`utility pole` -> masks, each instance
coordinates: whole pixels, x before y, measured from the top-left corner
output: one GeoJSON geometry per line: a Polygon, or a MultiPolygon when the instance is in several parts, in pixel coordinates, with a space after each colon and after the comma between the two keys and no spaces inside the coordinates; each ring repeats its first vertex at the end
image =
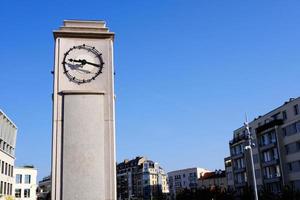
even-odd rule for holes
{"type": "Polygon", "coordinates": [[[250,153],[251,167],[252,171],[253,183],[254,192],[255,200],[258,200],[258,194],[257,189],[256,178],[254,164],[252,148],[253,145],[252,140],[252,136],[250,131],[248,122],[247,118],[247,114],[246,117],[246,122],[244,124],[247,131],[247,138],[248,142],[246,147],[245,148],[247,151],[248,149],[250,153]]]}

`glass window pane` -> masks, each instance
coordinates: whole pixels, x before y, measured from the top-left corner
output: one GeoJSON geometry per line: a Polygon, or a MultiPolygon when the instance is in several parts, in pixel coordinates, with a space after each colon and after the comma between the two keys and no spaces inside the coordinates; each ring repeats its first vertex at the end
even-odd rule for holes
{"type": "Polygon", "coordinates": [[[30,196],[30,189],[24,189],[24,196],[25,198],[29,198],[30,196]]]}
{"type": "Polygon", "coordinates": [[[25,184],[30,184],[31,182],[31,175],[25,175],[25,184]]]}
{"type": "Polygon", "coordinates": [[[15,197],[17,198],[21,198],[21,189],[15,189],[15,197]]]}

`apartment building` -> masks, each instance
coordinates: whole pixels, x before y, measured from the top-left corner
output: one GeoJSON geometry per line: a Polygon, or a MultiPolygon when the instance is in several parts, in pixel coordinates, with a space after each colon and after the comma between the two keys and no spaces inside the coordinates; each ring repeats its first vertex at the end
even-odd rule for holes
{"type": "Polygon", "coordinates": [[[201,168],[195,168],[190,168],[173,171],[169,172],[168,175],[169,188],[170,196],[171,199],[176,199],[176,196],[177,194],[185,189],[197,189],[198,185],[198,180],[204,173],[209,172],[209,170],[201,168]]]}
{"type": "Polygon", "coordinates": [[[14,171],[15,183],[15,199],[18,200],[36,200],[37,198],[36,192],[37,188],[37,180],[36,182],[37,176],[37,169],[32,166],[25,166],[23,167],[16,167],[14,171]]]}
{"type": "MultiPolygon", "coordinates": [[[[280,192],[285,185],[290,185],[296,189],[300,189],[300,115],[299,110],[300,102],[300,98],[292,98],[279,107],[262,116],[259,116],[249,123],[250,130],[253,140],[253,156],[256,181],[259,189],[263,187],[273,192],[280,192]]],[[[229,143],[231,157],[233,178],[235,189],[242,192],[245,186],[253,186],[253,177],[251,169],[251,162],[249,152],[244,149],[247,143],[247,133],[245,127],[243,126],[234,131],[233,138],[229,143]]]]}
{"type": "Polygon", "coordinates": [[[225,173],[227,185],[227,189],[230,190],[234,189],[233,171],[231,159],[231,157],[226,157],[224,160],[225,169],[225,173]]]}
{"type": "Polygon", "coordinates": [[[219,188],[221,189],[221,191],[225,191],[227,188],[226,170],[216,170],[213,172],[207,172],[202,175],[198,180],[198,187],[204,189],[204,188],[214,190],[212,189],[219,188]]]}
{"type": "Polygon", "coordinates": [[[17,131],[17,127],[7,116],[1,109],[0,112],[0,199],[4,199],[8,196],[14,196],[13,186],[14,184],[14,180],[13,176],[15,157],[15,150],[17,131]]]}
{"type": "Polygon", "coordinates": [[[117,164],[117,196],[119,200],[136,199],[140,200],[141,199],[151,199],[156,196],[160,194],[167,194],[169,190],[168,189],[167,176],[162,167],[160,167],[158,163],[151,161],[144,157],[136,157],[135,159],[129,160],[124,160],[124,162],[117,164]]]}

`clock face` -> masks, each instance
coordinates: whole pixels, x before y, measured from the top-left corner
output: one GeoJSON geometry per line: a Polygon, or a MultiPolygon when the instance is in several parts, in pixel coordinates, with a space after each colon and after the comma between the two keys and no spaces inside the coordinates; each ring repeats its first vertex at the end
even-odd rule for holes
{"type": "Polygon", "coordinates": [[[103,66],[104,64],[101,53],[93,47],[83,44],[84,45],[74,46],[67,51],[64,55],[64,58],[62,63],[64,68],[64,73],[69,79],[69,80],[78,84],[81,84],[90,82],[95,79],[98,75],[102,73],[103,66]]]}

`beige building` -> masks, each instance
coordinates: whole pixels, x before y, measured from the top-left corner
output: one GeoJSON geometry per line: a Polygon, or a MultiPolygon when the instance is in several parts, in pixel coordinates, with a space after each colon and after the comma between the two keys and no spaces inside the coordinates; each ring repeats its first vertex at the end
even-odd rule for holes
{"type": "Polygon", "coordinates": [[[198,187],[201,188],[211,189],[212,190],[216,188],[220,188],[223,191],[225,191],[227,188],[226,171],[224,170],[217,170],[214,172],[207,172],[202,175],[198,180],[198,187]]]}
{"type": "Polygon", "coordinates": [[[37,169],[36,169],[32,166],[25,166],[23,167],[16,167],[14,171],[15,183],[15,199],[18,200],[36,200],[37,198],[36,192],[37,188],[37,169]]]}
{"type": "Polygon", "coordinates": [[[160,195],[166,195],[169,191],[168,187],[167,176],[165,172],[162,168],[157,162],[154,162],[143,157],[136,157],[135,159],[129,160],[124,160],[124,162],[117,164],[117,199],[122,200],[134,199],[143,200],[152,199],[160,195]]]}
{"type": "Polygon", "coordinates": [[[14,192],[13,188],[14,184],[14,180],[13,176],[15,157],[15,149],[17,132],[17,128],[15,124],[8,118],[2,110],[0,110],[0,199],[5,199],[5,197],[10,196],[14,196],[14,192]]]}
{"type": "Polygon", "coordinates": [[[169,186],[170,198],[172,199],[176,199],[176,195],[184,189],[196,189],[198,186],[198,180],[204,173],[209,172],[209,170],[201,168],[186,168],[188,169],[184,169],[173,171],[168,173],[168,178],[169,186]]]}
{"type": "Polygon", "coordinates": [[[233,172],[232,166],[231,157],[228,157],[224,159],[225,171],[227,185],[227,189],[231,190],[232,189],[234,188],[233,172]]]}
{"type": "MultiPolygon", "coordinates": [[[[276,192],[280,192],[285,184],[295,187],[296,189],[300,189],[300,112],[299,108],[300,104],[300,98],[293,99],[292,98],[279,107],[262,116],[259,116],[249,123],[250,131],[252,134],[254,146],[253,151],[254,165],[257,185],[259,189],[264,185],[269,191],[276,192]]],[[[249,152],[245,151],[246,141],[246,131],[244,125],[233,132],[233,138],[229,143],[231,156],[234,186],[238,190],[242,191],[244,186],[253,185],[250,161],[249,152]]]]}

